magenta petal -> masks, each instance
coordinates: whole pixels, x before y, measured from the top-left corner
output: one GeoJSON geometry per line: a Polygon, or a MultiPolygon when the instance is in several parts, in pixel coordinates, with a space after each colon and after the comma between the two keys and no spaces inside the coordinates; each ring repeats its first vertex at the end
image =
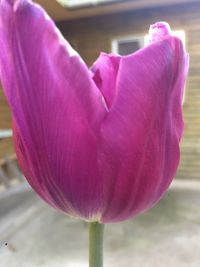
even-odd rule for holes
{"type": "Polygon", "coordinates": [[[188,65],[188,59],[180,40],[164,33],[163,38],[154,38],[156,42],[137,52],[129,56],[121,58],[116,81],[115,98],[108,115],[101,128],[103,144],[101,161],[104,168],[104,211],[101,220],[103,223],[121,221],[137,215],[143,211],[153,206],[161,197],[168,187],[175,174],[179,160],[179,143],[183,129],[182,106],[183,87],[188,65]]]}
{"type": "Polygon", "coordinates": [[[37,5],[27,0],[20,0],[16,1],[2,0],[0,6],[0,43],[1,47],[0,60],[0,72],[2,84],[13,114],[16,151],[22,168],[28,180],[35,190],[49,203],[67,213],[89,219],[97,216],[102,209],[102,182],[99,176],[98,163],[98,144],[100,124],[106,113],[106,108],[102,100],[102,95],[91,78],[88,70],[85,64],[79,56],[63,38],[45,12],[37,5]]]}
{"type": "Polygon", "coordinates": [[[120,56],[115,56],[117,55],[111,54],[109,55],[105,53],[101,53],[99,57],[93,65],[91,69],[91,70],[93,74],[93,79],[95,82],[97,86],[102,93],[106,102],[108,108],[109,110],[114,100],[116,87],[116,83],[118,71],[120,60],[120,56]]]}
{"type": "Polygon", "coordinates": [[[158,42],[163,40],[164,38],[170,36],[168,35],[172,35],[171,29],[168,23],[164,22],[158,22],[150,26],[149,33],[150,42],[158,42]]]}

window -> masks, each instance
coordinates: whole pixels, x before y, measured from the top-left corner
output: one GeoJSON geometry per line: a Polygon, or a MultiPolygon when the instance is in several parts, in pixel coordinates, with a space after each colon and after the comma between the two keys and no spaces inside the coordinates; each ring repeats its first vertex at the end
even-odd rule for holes
{"type": "Polygon", "coordinates": [[[0,130],[0,139],[7,138],[12,136],[12,130],[0,130]]]}
{"type": "Polygon", "coordinates": [[[126,37],[114,39],[112,42],[112,52],[117,53],[121,55],[125,55],[133,53],[144,46],[145,42],[145,36],[126,36],[126,37]]]}
{"type": "Polygon", "coordinates": [[[121,0],[55,0],[59,3],[64,6],[71,8],[77,8],[87,6],[93,6],[106,3],[111,2],[117,2],[121,0]]]}
{"type": "MultiPolygon", "coordinates": [[[[148,35],[141,35],[139,36],[130,36],[120,37],[112,40],[112,52],[117,53],[121,55],[125,55],[133,53],[144,46],[144,45],[148,43],[148,35]]],[[[178,36],[183,42],[185,45],[185,33],[183,30],[179,30],[177,31],[173,31],[173,35],[176,36],[178,36]]]]}

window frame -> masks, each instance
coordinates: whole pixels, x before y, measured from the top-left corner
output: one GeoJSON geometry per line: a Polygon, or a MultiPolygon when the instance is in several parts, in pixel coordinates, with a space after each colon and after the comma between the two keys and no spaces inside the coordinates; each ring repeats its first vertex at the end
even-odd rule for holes
{"type": "Polygon", "coordinates": [[[126,42],[132,42],[136,41],[138,42],[140,47],[142,48],[145,44],[145,35],[126,35],[128,36],[123,36],[112,39],[111,44],[111,51],[114,53],[119,53],[119,52],[118,48],[121,41],[121,43],[126,42]]]}
{"type": "Polygon", "coordinates": [[[12,136],[12,130],[10,129],[0,129],[0,140],[8,138],[11,138],[12,136]]]}

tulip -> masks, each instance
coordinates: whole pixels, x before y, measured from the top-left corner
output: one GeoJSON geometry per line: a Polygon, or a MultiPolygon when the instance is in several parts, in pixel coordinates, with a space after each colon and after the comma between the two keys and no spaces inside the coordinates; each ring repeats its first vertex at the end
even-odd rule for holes
{"type": "Polygon", "coordinates": [[[159,22],[150,27],[149,42],[144,48],[130,55],[124,56],[102,53],[89,70],[81,58],[63,37],[52,21],[40,6],[27,0],[1,0],[0,9],[0,77],[4,92],[12,112],[14,143],[19,164],[27,180],[40,197],[53,207],[69,215],[93,222],[105,223],[118,222],[134,217],[155,205],[166,191],[175,175],[180,158],[179,144],[183,129],[182,103],[184,83],[188,67],[188,57],[180,39],[173,36],[167,23],[159,22]]]}
{"type": "Polygon", "coordinates": [[[144,48],[133,54],[126,56],[102,53],[92,67],[88,69],[82,59],[70,46],[43,10],[37,5],[27,0],[2,0],[0,7],[0,76],[7,99],[13,114],[13,130],[16,153],[22,170],[33,189],[50,205],[68,214],[90,221],[98,221],[103,223],[118,222],[135,216],[157,203],[168,187],[174,177],[179,161],[179,142],[183,131],[182,102],[184,83],[188,64],[187,55],[180,40],[172,36],[168,23],[157,23],[150,27],[149,44],[144,48]]]}

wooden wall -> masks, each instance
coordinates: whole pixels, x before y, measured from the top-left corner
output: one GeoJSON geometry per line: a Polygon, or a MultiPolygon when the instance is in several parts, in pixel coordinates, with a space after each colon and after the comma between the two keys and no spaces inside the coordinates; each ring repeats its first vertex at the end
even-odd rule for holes
{"type": "MultiPolygon", "coordinates": [[[[186,41],[187,49],[190,54],[190,70],[185,97],[184,109],[185,119],[185,131],[181,146],[181,163],[177,175],[178,178],[200,179],[200,15],[200,3],[175,6],[149,9],[139,11],[131,11],[124,13],[68,22],[64,22],[57,24],[65,36],[78,51],[90,67],[101,51],[111,52],[111,40],[116,37],[136,34],[141,35],[146,34],[150,24],[160,20],[164,20],[169,22],[173,30],[184,30],[186,34],[186,41]]],[[[10,114],[4,99],[0,91],[0,128],[10,128],[10,114]]],[[[8,143],[0,141],[0,156],[12,152],[10,139],[8,143]]]]}
{"type": "MultiPolygon", "coordinates": [[[[0,130],[5,129],[10,129],[11,127],[11,115],[9,109],[2,91],[0,86],[0,130]]],[[[3,156],[7,156],[13,153],[13,147],[12,140],[13,139],[10,138],[6,139],[0,140],[0,160],[3,156]]]]}

